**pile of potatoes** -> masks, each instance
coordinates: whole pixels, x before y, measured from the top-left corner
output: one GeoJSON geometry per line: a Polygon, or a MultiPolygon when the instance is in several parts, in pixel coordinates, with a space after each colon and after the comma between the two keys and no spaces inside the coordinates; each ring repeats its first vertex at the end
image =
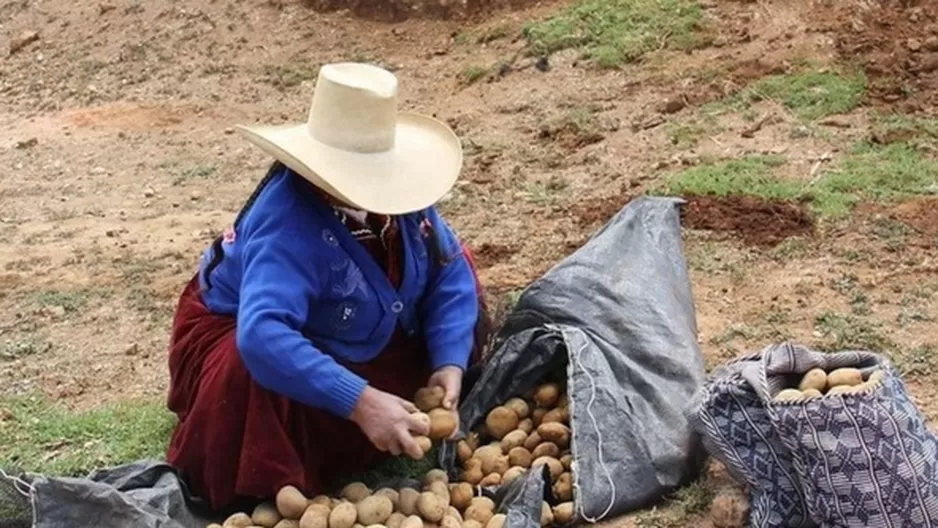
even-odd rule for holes
{"type": "Polygon", "coordinates": [[[780,391],[772,400],[780,402],[793,401],[843,394],[856,394],[869,390],[882,380],[884,373],[880,370],[874,370],[865,381],[862,371],[856,368],[838,368],[828,373],[819,367],[807,372],[801,379],[797,388],[788,388],[780,391]]]}
{"type": "Polygon", "coordinates": [[[556,383],[544,383],[524,398],[516,397],[490,410],[480,431],[473,432],[457,444],[457,456],[462,468],[461,479],[464,483],[486,487],[509,484],[530,468],[547,466],[551,477],[553,494],[561,503],[552,508],[544,502],[541,522],[543,526],[568,524],[574,517],[572,459],[568,401],[562,387],[556,383]]]}
{"type": "Polygon", "coordinates": [[[307,499],[296,487],[288,486],[280,490],[274,502],[263,503],[256,507],[252,515],[241,513],[234,514],[221,525],[213,524],[207,528],[502,528],[505,521],[505,515],[495,513],[495,504],[490,498],[475,496],[475,489],[467,483],[450,483],[446,472],[436,469],[428,472],[423,480],[421,491],[407,487],[399,490],[385,488],[372,492],[365,484],[358,482],[347,485],[341,492],[339,499],[323,496],[307,499]]]}

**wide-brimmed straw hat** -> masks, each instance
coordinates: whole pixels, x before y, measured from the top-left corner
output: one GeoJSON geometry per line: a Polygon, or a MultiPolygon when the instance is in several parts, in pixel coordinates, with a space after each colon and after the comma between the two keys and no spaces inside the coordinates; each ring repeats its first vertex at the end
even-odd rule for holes
{"type": "Polygon", "coordinates": [[[356,63],[340,63],[321,66],[306,123],[275,126],[239,126],[238,130],[252,143],[326,192],[354,207],[379,214],[404,214],[430,207],[451,190],[461,169],[463,157],[460,141],[447,125],[431,117],[397,111],[398,79],[391,72],[372,65],[356,63]]]}

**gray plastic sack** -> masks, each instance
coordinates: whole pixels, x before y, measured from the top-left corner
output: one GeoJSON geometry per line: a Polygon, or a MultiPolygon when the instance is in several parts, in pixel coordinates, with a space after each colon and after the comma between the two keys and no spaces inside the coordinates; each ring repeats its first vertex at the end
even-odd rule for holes
{"type": "Polygon", "coordinates": [[[713,457],[723,463],[736,480],[748,489],[750,501],[750,517],[749,526],[761,528],[810,528],[816,525],[809,515],[807,502],[794,466],[793,457],[777,433],[761,399],[754,388],[744,376],[744,371],[760,365],[761,355],[756,354],[734,360],[714,370],[703,388],[695,397],[690,409],[690,419],[694,427],[703,437],[704,444],[713,457]]]}
{"type": "MultiPolygon", "coordinates": [[[[490,409],[556,375],[565,378],[570,402],[576,518],[592,522],[637,509],[664,498],[671,491],[696,477],[704,461],[704,451],[682,410],[704,380],[704,364],[697,345],[694,305],[682,249],[679,200],[660,198],[640,198],[631,202],[585,245],[527,288],[495,340],[495,352],[460,407],[461,431],[471,431],[482,423],[490,409]]],[[[515,503],[517,507],[540,511],[540,504],[515,503]]],[[[444,454],[452,469],[454,456],[451,447],[444,454]]],[[[513,528],[539,526],[533,522],[509,525],[513,528]]],[[[544,496],[550,498],[549,486],[544,482],[544,496]]]]}
{"type": "Polygon", "coordinates": [[[911,399],[899,376],[885,357],[870,352],[854,351],[826,354],[789,343],[764,349],[760,362],[747,366],[743,373],[762,401],[778,436],[789,450],[804,490],[810,516],[824,528],[857,528],[861,527],[926,528],[938,527],[938,438],[926,428],[924,417],[911,399]],[[863,371],[865,380],[874,370],[880,370],[883,378],[855,393],[829,395],[796,401],[772,401],[779,391],[794,384],[810,369],[821,368],[828,372],[841,367],[854,367],[863,371]]]}

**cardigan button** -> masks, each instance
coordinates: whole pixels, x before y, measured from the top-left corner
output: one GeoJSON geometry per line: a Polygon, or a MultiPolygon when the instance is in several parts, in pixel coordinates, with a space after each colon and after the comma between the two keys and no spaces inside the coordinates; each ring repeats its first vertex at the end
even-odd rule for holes
{"type": "Polygon", "coordinates": [[[395,301],[391,306],[391,310],[396,314],[398,314],[402,312],[404,307],[403,303],[400,301],[395,301]]]}

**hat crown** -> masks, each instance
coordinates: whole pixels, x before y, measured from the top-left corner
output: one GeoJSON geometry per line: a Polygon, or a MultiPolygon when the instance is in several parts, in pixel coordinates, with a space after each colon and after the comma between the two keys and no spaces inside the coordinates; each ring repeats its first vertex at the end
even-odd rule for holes
{"type": "Polygon", "coordinates": [[[391,72],[375,66],[356,63],[327,64],[320,68],[309,114],[308,125],[311,136],[323,144],[345,151],[365,154],[385,152],[394,149],[397,114],[398,80],[391,72]]]}

